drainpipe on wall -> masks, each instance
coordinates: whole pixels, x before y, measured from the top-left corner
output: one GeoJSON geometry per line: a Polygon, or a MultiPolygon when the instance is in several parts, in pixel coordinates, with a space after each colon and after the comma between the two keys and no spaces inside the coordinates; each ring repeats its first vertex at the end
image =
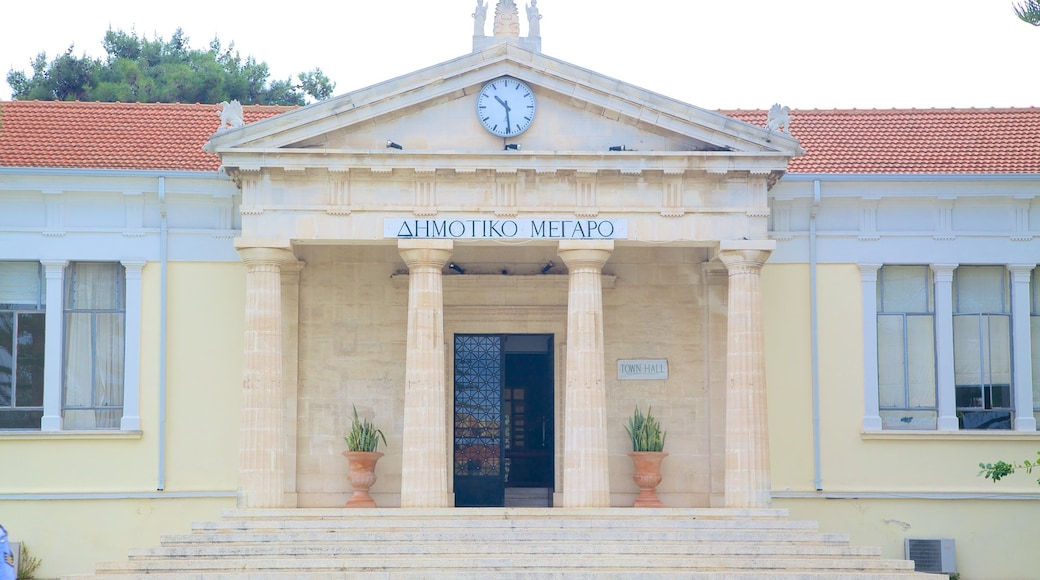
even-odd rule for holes
{"type": "Polygon", "coordinates": [[[810,270],[811,352],[812,386],[812,411],[813,433],[814,473],[814,483],[816,491],[822,491],[820,417],[819,384],[818,334],[817,289],[817,244],[816,219],[821,201],[821,185],[819,180],[813,180],[813,201],[810,212],[809,233],[810,270]]]}
{"type": "Polygon", "coordinates": [[[161,265],[160,296],[160,322],[159,369],[159,411],[158,458],[158,476],[157,491],[163,491],[165,487],[166,405],[167,325],[167,311],[168,235],[167,212],[165,193],[165,178],[160,176],[158,180],[158,195],[161,221],[159,246],[161,265]]]}

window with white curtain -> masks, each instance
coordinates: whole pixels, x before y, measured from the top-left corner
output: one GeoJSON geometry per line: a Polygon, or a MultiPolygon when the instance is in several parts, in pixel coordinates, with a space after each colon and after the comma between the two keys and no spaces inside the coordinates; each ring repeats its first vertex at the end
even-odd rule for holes
{"type": "Polygon", "coordinates": [[[37,262],[0,262],[0,429],[39,429],[43,413],[44,379],[45,318],[44,306],[45,286],[42,265],[37,262]]]}
{"type": "Polygon", "coordinates": [[[1033,403],[1034,407],[1033,412],[1040,431],[1040,267],[1032,270],[1030,287],[1031,301],[1031,315],[1030,319],[1031,341],[1032,383],[1033,403]]]}
{"type": "Polygon", "coordinates": [[[122,412],[124,384],[125,278],[123,265],[115,263],[71,262],[65,273],[65,323],[63,395],[62,410],[64,429],[119,429],[122,412]]]}
{"type": "Polygon", "coordinates": [[[1011,429],[1013,420],[1011,326],[1009,275],[1004,266],[960,266],[954,272],[953,297],[954,378],[957,413],[962,429],[1011,429]]]}
{"type": "Polygon", "coordinates": [[[878,273],[877,296],[878,385],[879,407],[883,429],[936,429],[938,413],[937,404],[934,295],[931,269],[927,266],[893,266],[883,266],[878,273]]]}

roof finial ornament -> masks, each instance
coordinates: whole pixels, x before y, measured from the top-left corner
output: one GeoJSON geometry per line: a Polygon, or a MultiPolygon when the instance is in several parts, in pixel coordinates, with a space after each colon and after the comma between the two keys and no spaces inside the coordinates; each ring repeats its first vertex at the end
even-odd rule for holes
{"type": "Polygon", "coordinates": [[[778,102],[769,109],[766,126],[767,130],[781,132],[781,126],[784,132],[790,133],[790,108],[787,106],[781,106],[778,102]]]}
{"type": "Polygon", "coordinates": [[[494,36],[499,37],[503,36],[508,37],[518,38],[520,33],[519,16],[518,8],[513,0],[499,0],[495,11],[494,36]]]}

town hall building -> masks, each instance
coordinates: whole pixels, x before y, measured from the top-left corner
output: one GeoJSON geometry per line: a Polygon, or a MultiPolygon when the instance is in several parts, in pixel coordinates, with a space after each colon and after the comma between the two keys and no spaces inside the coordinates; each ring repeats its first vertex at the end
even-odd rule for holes
{"type": "Polygon", "coordinates": [[[777,105],[766,111],[708,111],[542,54],[538,5],[502,0],[493,9],[477,1],[472,53],[305,107],[0,102],[0,523],[45,559],[44,576],[92,573],[96,561],[123,559],[131,548],[235,510],[339,510],[352,492],[343,439],[357,413],[386,435],[370,496],[381,510],[545,509],[566,512],[630,509],[637,494],[626,426],[635,409],[652,412],[667,432],[658,509],[690,514],[782,509],[895,559],[909,558],[907,540],[944,540],[964,577],[1023,578],[1040,524],[1040,488],[1025,474],[995,484],[977,476],[979,462],[1034,458],[1040,439],[1040,109],[800,111],[777,105]],[[113,522],[102,538],[92,537],[98,521],[113,522]]]}

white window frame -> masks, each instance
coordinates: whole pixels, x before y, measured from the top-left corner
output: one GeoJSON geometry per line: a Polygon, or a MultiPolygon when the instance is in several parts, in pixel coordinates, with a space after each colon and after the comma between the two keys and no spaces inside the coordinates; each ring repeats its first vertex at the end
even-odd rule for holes
{"type": "MultiPolygon", "coordinates": [[[[62,407],[62,392],[64,329],[64,288],[67,260],[39,260],[44,269],[46,302],[45,311],[44,410],[40,426],[40,432],[63,432],[62,407]]],[[[140,404],[139,393],[142,286],[142,271],[146,262],[142,260],[121,260],[125,270],[125,329],[123,413],[120,422],[119,431],[140,431],[140,404]]]]}
{"type": "MultiPolygon", "coordinates": [[[[1030,324],[1030,282],[1040,279],[1032,274],[1037,264],[990,264],[1006,267],[1010,273],[1011,284],[1012,350],[1012,397],[1015,409],[1012,427],[1014,431],[1037,431],[1037,422],[1034,414],[1028,411],[1034,409],[1032,355],[1030,324]]],[[[960,431],[956,408],[953,351],[953,274],[959,264],[931,264],[933,275],[935,306],[935,319],[937,402],[939,411],[936,431],[960,431]]],[[[859,266],[861,278],[862,312],[864,340],[864,412],[863,429],[867,432],[883,431],[879,407],[879,397],[876,294],[879,271],[884,264],[862,262],[859,266]]]]}
{"type": "MultiPolygon", "coordinates": [[[[898,410],[901,414],[931,411],[935,414],[934,420],[926,427],[912,426],[906,430],[935,430],[938,416],[938,390],[935,372],[935,315],[932,276],[931,269],[926,265],[901,265],[891,264],[887,267],[909,267],[925,275],[926,306],[924,310],[911,312],[887,309],[883,312],[879,310],[873,322],[877,336],[878,351],[880,351],[881,336],[880,331],[882,317],[900,316],[903,321],[902,344],[904,375],[902,389],[905,404],[901,407],[886,409],[890,411],[898,410]],[[932,376],[931,388],[934,404],[929,407],[913,407],[909,405],[912,389],[910,375],[911,363],[917,360],[911,360],[911,349],[908,343],[910,329],[909,320],[927,317],[933,338],[931,342],[932,376]]],[[[875,284],[883,284],[885,265],[877,271],[875,284]]],[[[873,296],[876,301],[883,302],[884,288],[878,285],[878,291],[873,296]]],[[[880,403],[880,388],[881,365],[880,356],[875,353],[879,360],[876,366],[878,370],[879,398],[880,403]]],[[[884,425],[885,421],[882,416],[881,428],[885,429],[884,425]]],[[[898,430],[891,426],[888,430],[898,430]]]]}

